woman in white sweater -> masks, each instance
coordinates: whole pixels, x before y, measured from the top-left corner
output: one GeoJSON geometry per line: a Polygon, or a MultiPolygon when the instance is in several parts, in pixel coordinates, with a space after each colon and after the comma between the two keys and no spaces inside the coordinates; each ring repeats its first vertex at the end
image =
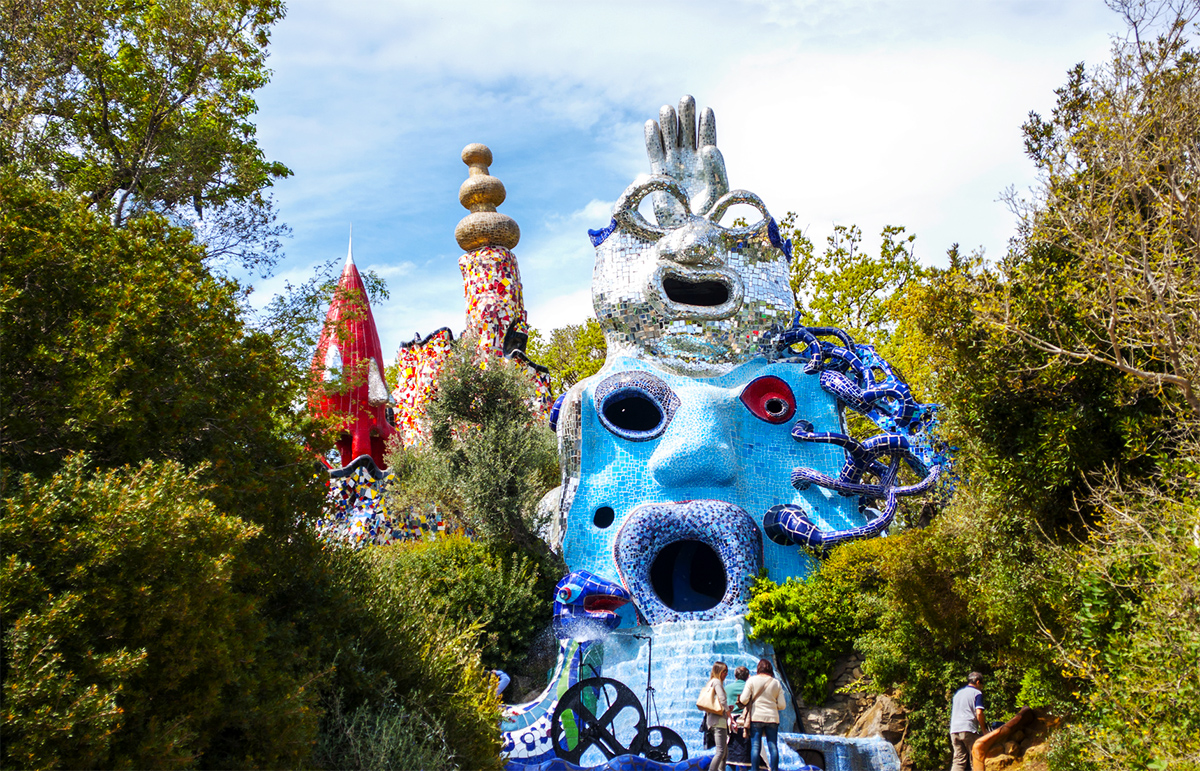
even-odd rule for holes
{"type": "Polygon", "coordinates": [[[779,758],[778,745],[779,711],[786,708],[786,699],[782,686],[774,677],[772,662],[761,658],[757,667],[757,674],[748,680],[745,688],[738,699],[738,703],[746,706],[751,729],[750,742],[751,771],[758,771],[763,737],[767,742],[770,771],[779,771],[779,758]]]}

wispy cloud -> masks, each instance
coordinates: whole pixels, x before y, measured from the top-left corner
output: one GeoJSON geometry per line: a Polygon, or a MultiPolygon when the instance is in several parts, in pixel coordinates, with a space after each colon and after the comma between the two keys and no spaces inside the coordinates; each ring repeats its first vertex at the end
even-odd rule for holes
{"type": "Polygon", "coordinates": [[[509,196],[502,208],[523,230],[518,252],[532,322],[541,329],[580,321],[589,312],[592,251],[585,230],[607,224],[612,203],[636,175],[648,171],[641,140],[643,122],[687,92],[717,111],[719,141],[734,185],[757,191],[777,216],[792,209],[818,240],[836,222],[857,222],[869,233],[886,223],[907,225],[917,235],[922,258],[934,261],[952,241],[999,251],[1012,230],[1012,220],[996,198],[1006,186],[1029,184],[1032,171],[1022,155],[1019,127],[1029,109],[1047,110],[1071,63],[1104,57],[1116,18],[1093,0],[922,2],[775,0],[573,3],[372,1],[348,4],[293,0],[272,41],[273,83],[260,94],[259,135],[267,156],[288,163],[296,175],[276,185],[282,214],[296,233],[279,277],[257,284],[260,294],[343,252],[352,221],[356,258],[390,280],[393,296],[374,310],[386,348],[444,325],[463,328],[463,298],[453,228],[463,214],[456,193],[467,173],[458,156],[465,143],[488,143],[509,196]]]}

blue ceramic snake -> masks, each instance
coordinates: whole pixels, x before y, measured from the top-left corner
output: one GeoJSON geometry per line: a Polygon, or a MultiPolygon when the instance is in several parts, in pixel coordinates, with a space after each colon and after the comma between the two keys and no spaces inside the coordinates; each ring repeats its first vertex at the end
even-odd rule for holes
{"type": "Polygon", "coordinates": [[[504,753],[510,769],[536,765],[555,758],[551,734],[551,719],[558,701],[567,690],[582,679],[599,676],[603,659],[602,636],[617,627],[619,620],[615,611],[633,598],[622,586],[600,578],[586,571],[575,571],[563,578],[556,587],[552,627],[559,644],[557,663],[549,684],[534,701],[507,707],[501,726],[504,753]]]}

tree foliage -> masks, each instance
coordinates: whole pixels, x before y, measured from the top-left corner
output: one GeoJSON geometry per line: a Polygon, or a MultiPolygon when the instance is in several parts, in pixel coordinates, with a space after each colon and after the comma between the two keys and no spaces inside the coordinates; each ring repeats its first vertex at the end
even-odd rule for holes
{"type": "Polygon", "coordinates": [[[399,545],[373,550],[370,559],[382,582],[389,586],[413,582],[428,587],[434,600],[433,610],[461,627],[479,626],[481,633],[480,645],[483,652],[483,665],[489,668],[510,668],[524,656],[535,635],[545,626],[550,614],[550,593],[546,591],[546,584],[553,586],[559,576],[541,576],[535,562],[517,551],[494,547],[456,534],[427,542],[399,545]]]}
{"type": "Polygon", "coordinates": [[[513,544],[537,559],[539,566],[552,558],[539,534],[544,524],[537,520],[537,502],[557,483],[558,469],[556,443],[546,424],[530,410],[534,400],[532,385],[524,370],[510,360],[492,357],[476,358],[476,343],[467,337],[457,341],[427,411],[429,442],[420,448],[394,448],[387,460],[396,471],[398,484],[392,488],[396,506],[434,504],[489,543],[513,544]]]}
{"type": "Polygon", "coordinates": [[[72,452],[87,450],[99,465],[113,466],[148,458],[172,458],[188,465],[209,459],[215,473],[226,477],[255,463],[285,436],[275,437],[276,426],[288,433],[304,431],[290,409],[299,378],[285,367],[271,337],[249,327],[241,314],[239,285],[213,275],[205,264],[205,252],[188,233],[157,217],[143,217],[118,230],[75,201],[6,175],[0,188],[0,239],[6,253],[0,277],[5,364],[0,375],[3,408],[0,417],[0,452],[13,471],[50,471],[72,452]]]}
{"type": "Polygon", "coordinates": [[[1102,768],[1197,768],[1200,755],[1200,667],[1200,617],[1197,582],[1200,569],[1200,448],[1190,440],[1175,458],[1165,458],[1150,479],[1126,479],[1114,472],[1096,483],[1091,496],[1100,520],[1082,549],[1061,550],[1056,561],[1063,573],[1058,582],[1071,588],[1064,608],[1074,622],[1052,637],[1056,660],[1076,684],[1082,720],[1076,731],[1086,758],[1102,768]]]}
{"type": "Polygon", "coordinates": [[[384,587],[361,560],[318,543],[305,522],[319,515],[324,494],[304,445],[319,428],[297,411],[309,382],[269,333],[248,326],[236,283],[213,275],[191,234],[149,214],[118,228],[73,197],[7,175],[0,186],[0,239],[6,256],[0,267],[0,460],[6,472],[3,495],[12,499],[14,538],[5,537],[4,628],[5,749],[14,766],[103,765],[109,757],[145,767],[192,764],[211,767],[294,766],[305,762],[318,735],[317,708],[337,701],[349,715],[402,700],[431,707],[431,722],[456,736],[451,764],[479,769],[497,763],[496,699],[479,662],[478,630],[460,628],[433,613],[426,588],[384,587]],[[200,622],[211,623],[210,650],[190,651],[189,634],[206,634],[200,622]],[[29,660],[46,655],[52,680],[29,674],[29,660]],[[173,692],[193,671],[206,673],[191,695],[173,692]],[[56,634],[62,649],[34,647],[34,632],[56,634]],[[65,464],[80,451],[89,453],[89,473],[65,464]],[[81,737],[76,749],[62,749],[62,732],[81,737]],[[128,498],[116,496],[118,479],[134,487],[128,498]],[[166,496],[179,499],[159,512],[151,503],[166,496]],[[103,636],[123,622],[129,638],[103,636]],[[29,588],[52,581],[62,595],[29,588]],[[162,474],[169,491],[145,480],[162,474]],[[145,668],[177,653],[181,660],[145,668]],[[231,624],[238,639],[223,642],[231,624]]]}
{"type": "Polygon", "coordinates": [[[193,766],[227,723],[231,689],[259,708],[245,715],[252,736],[243,749],[263,764],[293,764],[305,757],[316,725],[314,691],[280,677],[275,660],[261,647],[265,632],[252,598],[234,591],[232,564],[258,530],[235,517],[222,516],[205,497],[197,470],[189,473],[176,463],[145,463],[138,468],[89,474],[85,456],[73,456],[51,480],[5,480],[14,495],[5,499],[0,539],[5,544],[3,567],[3,750],[6,767],[173,768],[193,766]]]}
{"type": "Polygon", "coordinates": [[[767,641],[775,648],[791,684],[798,689],[807,705],[816,706],[823,704],[830,694],[829,676],[836,659],[851,652],[856,639],[874,624],[878,612],[875,597],[882,585],[880,560],[890,545],[887,541],[876,539],[849,543],[834,550],[814,575],[803,581],[790,579],[780,585],[762,577],[755,583],[747,617],[755,638],[767,641]]]}
{"type": "Polygon", "coordinates": [[[18,172],[46,178],[57,188],[84,196],[119,225],[145,211],[170,215],[178,222],[194,223],[214,256],[233,258],[250,265],[273,262],[286,229],[275,221],[272,205],[264,191],[275,179],[291,174],[283,164],[266,160],[255,139],[253,92],[267,83],[266,58],[270,27],[284,15],[280,0],[165,0],[144,4],[98,0],[4,0],[0,38],[4,98],[0,102],[0,162],[18,172]]]}
{"type": "Polygon", "coordinates": [[[1195,0],[1163,3],[1112,0],[1128,25],[1128,36],[1116,42],[1111,61],[1090,71],[1081,64],[1072,69],[1049,120],[1033,112],[1024,127],[1027,151],[1041,173],[1041,184],[1033,201],[1016,201],[1032,238],[1075,254],[1068,280],[1044,274],[1026,276],[1025,289],[1037,293],[1048,285],[1064,292],[1080,323],[1056,324],[1035,333],[1013,317],[1007,296],[986,310],[988,319],[1042,350],[1073,360],[1100,362],[1142,380],[1151,387],[1176,389],[1191,412],[1200,412],[1200,349],[1200,284],[1195,267],[1200,261],[1200,70],[1200,54],[1187,40],[1200,11],[1195,0]]]}
{"type": "Polygon", "coordinates": [[[897,329],[900,315],[899,302],[909,287],[919,282],[926,271],[915,258],[913,248],[916,235],[905,235],[905,227],[887,225],[881,232],[879,256],[868,255],[861,248],[862,234],[857,225],[836,225],[828,237],[825,251],[817,255],[813,243],[794,226],[795,214],[789,213],[781,224],[781,232],[793,240],[793,257],[790,267],[790,284],[803,325],[842,328],[858,342],[885,347],[897,329]]]}
{"type": "Polygon", "coordinates": [[[547,341],[542,341],[540,333],[536,330],[531,330],[527,352],[532,360],[549,368],[553,393],[563,394],[577,383],[597,372],[604,363],[607,352],[606,343],[602,331],[594,318],[589,318],[581,325],[570,325],[552,330],[547,341]]]}

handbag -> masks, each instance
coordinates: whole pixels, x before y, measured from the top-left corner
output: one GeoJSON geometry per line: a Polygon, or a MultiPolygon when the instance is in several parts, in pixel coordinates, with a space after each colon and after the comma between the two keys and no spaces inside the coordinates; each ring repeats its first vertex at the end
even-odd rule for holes
{"type": "Polygon", "coordinates": [[[697,708],[707,713],[719,715],[724,715],[726,710],[725,705],[721,704],[716,692],[715,681],[710,679],[701,692],[696,703],[697,708]]]}
{"type": "Polygon", "coordinates": [[[761,695],[761,690],[753,696],[745,707],[741,716],[741,728],[743,737],[749,740],[750,734],[750,726],[753,706],[758,697],[761,695]]]}

